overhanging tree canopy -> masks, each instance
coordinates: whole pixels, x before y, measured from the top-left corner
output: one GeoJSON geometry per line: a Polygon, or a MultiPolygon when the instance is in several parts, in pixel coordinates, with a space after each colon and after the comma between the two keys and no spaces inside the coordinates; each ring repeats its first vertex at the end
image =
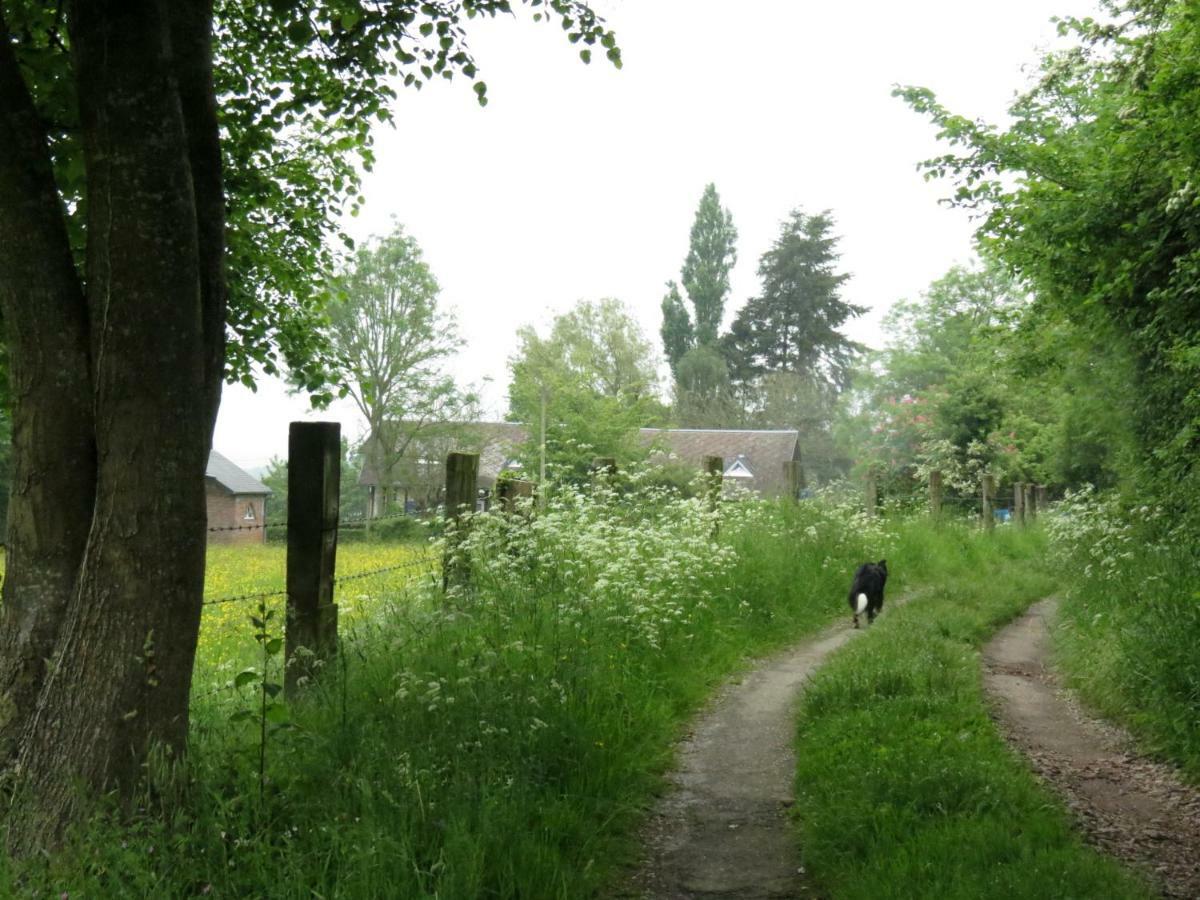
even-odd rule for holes
{"type": "MultiPolygon", "coordinates": [[[[248,377],[252,360],[274,368],[277,351],[304,371],[310,388],[323,379],[312,335],[312,287],[340,199],[356,187],[355,160],[370,164],[368,119],[385,119],[392,84],[463,75],[486,97],[465,42],[467,19],[513,11],[507,0],[375,4],[343,0],[226,0],[102,0],[73,3],[1,0],[0,19],[0,311],[4,319],[13,401],[12,499],[0,634],[0,762],[10,771],[16,803],[7,834],[13,850],[27,853],[52,843],[88,793],[113,788],[129,796],[154,745],[169,755],[183,748],[204,570],[204,468],[224,377],[248,377]]],[[[526,0],[535,15],[557,18],[586,61],[596,44],[619,64],[613,35],[582,0],[526,0]]]]}

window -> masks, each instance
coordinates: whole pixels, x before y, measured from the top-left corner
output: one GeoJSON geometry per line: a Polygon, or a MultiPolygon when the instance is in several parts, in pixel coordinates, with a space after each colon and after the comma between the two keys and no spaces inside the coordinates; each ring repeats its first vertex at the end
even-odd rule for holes
{"type": "Polygon", "coordinates": [[[250,502],[246,507],[243,517],[244,521],[256,521],[256,514],[254,504],[250,502]]]}

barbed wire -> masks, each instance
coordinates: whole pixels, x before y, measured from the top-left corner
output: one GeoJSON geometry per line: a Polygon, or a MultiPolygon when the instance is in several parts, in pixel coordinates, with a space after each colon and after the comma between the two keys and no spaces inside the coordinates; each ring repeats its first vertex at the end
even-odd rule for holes
{"type": "Polygon", "coordinates": [[[434,556],[426,556],[418,559],[395,565],[378,568],[335,578],[334,583],[339,584],[363,579],[377,575],[407,569],[414,569],[420,567],[427,567],[436,560],[434,556]]]}
{"type": "MultiPolygon", "coordinates": [[[[423,556],[397,564],[337,577],[332,582],[337,585],[391,572],[428,566],[436,561],[435,555],[423,555],[423,556]]],[[[256,600],[260,601],[287,597],[287,589],[278,590],[257,592],[203,599],[202,606],[212,606],[256,600]]]]}
{"type": "MultiPolygon", "coordinates": [[[[417,520],[421,517],[402,512],[378,515],[371,517],[359,516],[338,519],[337,527],[357,527],[376,522],[407,518],[417,520]]],[[[273,528],[286,528],[289,524],[285,520],[277,522],[270,521],[266,522],[246,525],[214,526],[206,528],[208,533],[246,531],[273,528]]]]}

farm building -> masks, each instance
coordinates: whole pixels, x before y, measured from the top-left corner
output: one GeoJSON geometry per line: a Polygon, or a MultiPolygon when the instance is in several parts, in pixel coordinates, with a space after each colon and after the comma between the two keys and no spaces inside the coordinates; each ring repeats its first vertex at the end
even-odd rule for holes
{"type": "Polygon", "coordinates": [[[265,518],[267,497],[272,493],[264,484],[214,450],[210,454],[206,469],[205,481],[208,534],[209,543],[263,543],[266,539],[265,518]]]}
{"type": "Polygon", "coordinates": [[[639,433],[643,442],[656,448],[658,454],[662,454],[699,469],[705,456],[720,456],[724,463],[723,475],[727,483],[736,484],[764,496],[780,496],[789,489],[784,463],[797,462],[802,458],[798,430],[704,429],[660,429],[642,428],[639,433]]]}
{"type": "MultiPolygon", "coordinates": [[[[483,422],[459,426],[454,436],[413,442],[394,469],[393,483],[381,485],[367,454],[359,480],[372,496],[376,516],[389,509],[423,508],[437,504],[444,481],[443,468],[446,454],[456,450],[480,453],[478,488],[489,495],[502,471],[510,467],[517,448],[529,439],[527,427],[517,423],[483,422]]],[[[642,428],[638,434],[643,444],[651,449],[651,459],[672,460],[700,469],[704,456],[721,456],[727,483],[736,484],[765,496],[778,496],[789,489],[784,463],[800,460],[799,432],[795,430],[707,429],[668,429],[642,428]]]]}
{"type": "Polygon", "coordinates": [[[524,425],[501,422],[477,422],[473,423],[456,423],[447,430],[432,429],[412,441],[393,468],[391,479],[381,479],[375,471],[369,446],[364,447],[359,484],[366,487],[375,515],[381,515],[387,511],[435,506],[440,500],[444,484],[444,465],[447,454],[453,451],[478,452],[480,456],[478,483],[480,490],[490,494],[500,473],[511,465],[516,449],[527,440],[527,430],[524,425]]]}

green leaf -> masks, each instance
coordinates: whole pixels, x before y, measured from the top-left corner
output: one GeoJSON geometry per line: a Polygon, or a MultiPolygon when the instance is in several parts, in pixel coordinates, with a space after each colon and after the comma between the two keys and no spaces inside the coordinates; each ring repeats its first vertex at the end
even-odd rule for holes
{"type": "Polygon", "coordinates": [[[240,688],[258,681],[260,676],[256,670],[252,669],[248,669],[241,672],[235,677],[234,684],[235,688],[240,688]]]}
{"type": "Polygon", "coordinates": [[[268,655],[273,656],[279,653],[283,647],[283,639],[277,637],[269,639],[264,646],[264,650],[268,655]]]}

